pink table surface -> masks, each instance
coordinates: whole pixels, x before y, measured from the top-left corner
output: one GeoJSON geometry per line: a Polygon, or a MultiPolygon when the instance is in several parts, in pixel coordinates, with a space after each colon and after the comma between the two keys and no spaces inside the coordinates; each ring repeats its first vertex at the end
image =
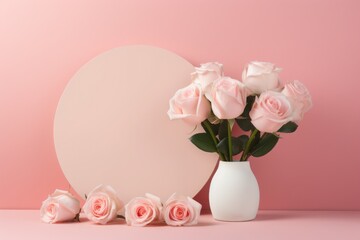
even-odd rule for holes
{"type": "Polygon", "coordinates": [[[54,240],[59,239],[84,239],[88,240],[95,239],[177,239],[279,239],[293,240],[302,239],[360,239],[360,211],[260,211],[256,220],[248,222],[219,222],[212,219],[211,215],[205,214],[201,216],[199,224],[195,226],[187,227],[153,226],[149,227],[129,227],[122,221],[117,222],[107,225],[96,225],[81,217],[81,223],[45,224],[40,221],[38,210],[0,210],[0,239],[50,239],[54,240]]]}

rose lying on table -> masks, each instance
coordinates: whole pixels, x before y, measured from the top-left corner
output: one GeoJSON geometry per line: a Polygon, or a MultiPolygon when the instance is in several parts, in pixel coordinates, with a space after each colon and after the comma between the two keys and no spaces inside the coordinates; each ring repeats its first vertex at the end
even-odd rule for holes
{"type": "Polygon", "coordinates": [[[191,198],[178,195],[175,192],[166,202],[163,209],[163,216],[167,224],[173,226],[191,225],[195,225],[198,223],[198,219],[200,215],[202,205],[191,198]]]}
{"type": "Polygon", "coordinates": [[[197,224],[201,209],[202,205],[189,197],[185,197],[174,193],[165,203],[164,205],[161,203],[160,198],[150,194],[146,194],[145,197],[141,197],[135,198],[128,203],[125,207],[125,215],[126,221],[128,225],[135,226],[144,226],[151,223],[160,223],[165,221],[167,225],[176,226],[189,225],[193,225],[197,224]]]}
{"type": "Polygon", "coordinates": [[[67,221],[71,220],[78,219],[80,211],[80,202],[73,195],[66,191],[56,189],[54,193],[49,196],[42,204],[40,211],[42,221],[48,223],[53,223],[67,221]]]}
{"type": "MultiPolygon", "coordinates": [[[[182,196],[175,193],[162,205],[160,198],[151,194],[145,194],[145,197],[137,197],[131,200],[125,207],[114,189],[110,186],[100,185],[90,192],[86,199],[83,209],[85,216],[91,221],[98,224],[105,224],[117,218],[124,218],[129,226],[145,226],[151,224],[158,224],[165,223],[171,226],[180,226],[193,225],[197,224],[202,205],[189,197],[182,196]],[[125,210],[125,217],[121,214],[125,210]]],[[[57,190],[43,202],[40,210],[42,222],[53,223],[79,220],[80,212],[80,202],[69,192],[61,190],[57,190]]]]}
{"type": "Polygon", "coordinates": [[[162,208],[163,204],[161,202],[160,198],[154,195],[146,193],[144,197],[137,197],[131,200],[125,207],[125,218],[128,225],[133,226],[144,226],[153,223],[161,222],[163,220],[162,215],[162,208]]]}
{"type": "Polygon", "coordinates": [[[101,224],[105,224],[117,218],[118,212],[123,208],[123,204],[117,195],[116,191],[112,187],[103,185],[100,185],[93,190],[92,190],[86,198],[86,201],[83,207],[83,210],[87,218],[93,222],[101,224]]]}

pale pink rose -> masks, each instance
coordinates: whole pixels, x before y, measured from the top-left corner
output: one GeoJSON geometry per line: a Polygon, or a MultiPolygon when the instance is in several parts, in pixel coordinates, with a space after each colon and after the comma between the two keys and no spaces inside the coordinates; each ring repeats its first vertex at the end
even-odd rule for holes
{"type": "Polygon", "coordinates": [[[74,220],[76,216],[80,211],[80,202],[72,194],[67,191],[60,190],[56,189],[54,193],[49,196],[42,204],[40,211],[42,221],[48,223],[52,223],[68,221],[74,220]]]}
{"type": "Polygon", "coordinates": [[[186,87],[178,90],[175,94],[170,100],[170,108],[168,112],[168,116],[169,116],[171,120],[176,119],[181,119],[190,124],[195,125],[200,123],[205,120],[209,116],[210,110],[210,103],[204,96],[200,86],[198,84],[192,83],[186,87]]]}
{"type": "Polygon", "coordinates": [[[128,225],[133,226],[144,226],[153,223],[160,222],[162,218],[161,215],[162,208],[162,204],[160,198],[154,195],[150,194],[145,194],[145,197],[137,197],[131,200],[125,207],[125,218],[128,225]]]}
{"type": "Polygon", "coordinates": [[[195,72],[191,74],[192,79],[194,83],[200,84],[202,90],[207,98],[209,99],[211,89],[214,81],[223,76],[223,65],[217,62],[208,62],[210,63],[201,64],[199,68],[195,68],[195,72]]]}
{"type": "Polygon", "coordinates": [[[211,93],[211,104],[213,112],[217,118],[222,119],[232,119],[237,117],[243,112],[246,105],[246,99],[248,95],[248,91],[242,82],[236,80],[229,77],[222,77],[214,82],[211,93]]]}
{"type": "Polygon", "coordinates": [[[253,61],[246,66],[243,71],[242,76],[242,81],[251,92],[253,94],[260,94],[265,91],[270,90],[276,91],[280,91],[283,87],[281,82],[279,78],[279,73],[281,69],[277,67],[272,63],[264,62],[253,61]]]}
{"type": "Polygon", "coordinates": [[[268,132],[270,133],[278,131],[282,126],[288,122],[293,120],[293,111],[291,103],[285,95],[281,93],[272,91],[266,91],[261,94],[260,97],[257,97],[253,106],[249,114],[251,119],[252,124],[261,132],[268,132]]]}
{"type": "Polygon", "coordinates": [[[112,220],[116,218],[119,211],[123,208],[123,204],[117,195],[116,191],[112,187],[103,185],[100,185],[97,187],[88,194],[86,201],[83,207],[84,212],[87,218],[93,222],[101,224],[105,224],[112,220]]]}
{"type": "Polygon", "coordinates": [[[200,215],[201,208],[201,204],[189,197],[181,196],[174,193],[166,202],[163,208],[163,216],[165,221],[168,225],[175,226],[190,225],[194,225],[198,223],[198,219],[200,215]]]}
{"type": "Polygon", "coordinates": [[[293,105],[294,111],[294,121],[297,122],[301,121],[305,112],[307,112],[312,106],[312,101],[311,96],[307,88],[299,81],[295,80],[295,81],[286,84],[282,92],[282,93],[290,99],[293,105]]]}

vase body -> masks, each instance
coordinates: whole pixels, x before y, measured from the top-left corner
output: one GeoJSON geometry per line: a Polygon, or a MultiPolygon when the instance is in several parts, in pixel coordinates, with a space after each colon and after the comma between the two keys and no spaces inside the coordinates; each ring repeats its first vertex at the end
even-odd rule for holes
{"type": "Polygon", "coordinates": [[[259,187],[256,179],[251,169],[248,161],[238,162],[240,161],[228,162],[220,161],[218,168],[212,179],[210,186],[209,195],[210,208],[213,216],[216,220],[225,221],[248,221],[254,219],[258,211],[259,203],[259,187]]]}

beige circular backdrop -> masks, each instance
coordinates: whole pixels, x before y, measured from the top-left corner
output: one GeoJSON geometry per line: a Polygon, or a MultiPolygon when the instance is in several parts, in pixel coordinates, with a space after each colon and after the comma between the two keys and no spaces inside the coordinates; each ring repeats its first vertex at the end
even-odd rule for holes
{"type": "Polygon", "coordinates": [[[190,73],[195,69],[189,62],[173,53],[163,49],[147,46],[127,46],[108,51],[98,56],[83,66],[72,78],[64,91],[59,102],[54,121],[54,141],[59,163],[66,177],[75,190],[82,196],[90,191],[99,184],[107,184],[113,186],[125,203],[135,196],[142,196],[148,192],[159,196],[162,200],[166,200],[172,193],[176,192],[193,197],[203,186],[210,176],[216,164],[216,155],[199,151],[188,139],[194,129],[181,121],[170,121],[167,115],[169,100],[177,89],[184,87],[190,83],[190,73]]]}

